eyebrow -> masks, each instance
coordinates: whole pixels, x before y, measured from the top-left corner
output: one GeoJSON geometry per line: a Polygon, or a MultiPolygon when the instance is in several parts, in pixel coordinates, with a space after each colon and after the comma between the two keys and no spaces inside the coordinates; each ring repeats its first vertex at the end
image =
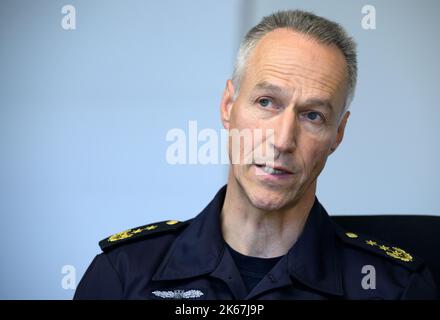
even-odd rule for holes
{"type": "Polygon", "coordinates": [[[331,111],[335,110],[334,109],[334,108],[330,101],[317,98],[311,98],[299,104],[304,107],[311,106],[322,106],[327,108],[331,111]]]}
{"type": "Polygon", "coordinates": [[[292,95],[291,94],[288,89],[280,86],[278,86],[266,81],[262,81],[255,85],[252,91],[253,93],[264,90],[265,91],[275,94],[280,94],[286,97],[290,97],[292,95]]]}
{"type": "Polygon", "coordinates": [[[255,85],[253,91],[260,90],[266,90],[276,92],[282,92],[287,90],[284,88],[270,83],[266,81],[264,81],[255,85]]]}
{"type": "MultiPolygon", "coordinates": [[[[286,91],[288,90],[284,88],[273,84],[266,81],[264,81],[257,84],[252,91],[265,90],[276,93],[282,93],[286,95],[287,95],[286,91]]],[[[327,108],[331,111],[335,110],[333,106],[330,101],[324,99],[316,98],[310,98],[305,101],[301,103],[298,104],[303,107],[314,106],[322,106],[327,108]]]]}

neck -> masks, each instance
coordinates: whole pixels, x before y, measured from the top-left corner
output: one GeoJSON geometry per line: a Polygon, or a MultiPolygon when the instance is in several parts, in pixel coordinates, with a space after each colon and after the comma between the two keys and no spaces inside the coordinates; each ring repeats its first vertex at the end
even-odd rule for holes
{"type": "Polygon", "coordinates": [[[250,202],[243,189],[237,182],[230,172],[226,194],[221,214],[221,227],[224,240],[235,250],[245,255],[257,257],[269,258],[280,256],[286,254],[295,243],[302,232],[306,220],[315,200],[316,184],[316,179],[298,201],[289,207],[269,211],[257,208],[250,202]]]}

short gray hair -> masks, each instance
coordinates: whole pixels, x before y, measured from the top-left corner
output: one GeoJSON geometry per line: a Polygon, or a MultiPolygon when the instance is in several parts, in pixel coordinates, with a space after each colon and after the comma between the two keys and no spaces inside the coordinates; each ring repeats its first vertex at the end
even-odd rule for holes
{"type": "Polygon", "coordinates": [[[340,49],[345,58],[348,69],[347,75],[348,85],[347,95],[344,107],[345,112],[353,99],[357,77],[357,61],[356,42],[346,32],[341,25],[334,22],[318,16],[310,12],[298,10],[289,10],[287,11],[279,11],[263,18],[260,23],[253,27],[246,35],[240,45],[232,78],[232,82],[235,89],[235,93],[234,100],[237,96],[239,91],[243,73],[246,68],[248,58],[260,39],[264,37],[267,33],[279,28],[284,28],[304,34],[308,35],[317,40],[321,43],[330,45],[334,44],[340,49]]]}

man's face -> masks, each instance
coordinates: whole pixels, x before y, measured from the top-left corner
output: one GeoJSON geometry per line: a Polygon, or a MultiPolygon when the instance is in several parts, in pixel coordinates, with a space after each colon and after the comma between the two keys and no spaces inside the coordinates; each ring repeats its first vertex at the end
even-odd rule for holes
{"type": "MultiPolygon", "coordinates": [[[[322,170],[330,153],[334,151],[342,139],[345,126],[349,113],[342,114],[346,96],[347,82],[346,76],[347,70],[345,59],[338,48],[322,44],[301,34],[285,29],[278,29],[269,33],[260,40],[250,55],[246,70],[242,76],[240,91],[235,101],[233,100],[234,88],[229,80],[222,101],[222,120],[226,129],[251,130],[263,130],[263,141],[254,142],[253,148],[260,148],[267,142],[274,150],[274,163],[267,163],[261,159],[254,159],[253,163],[231,164],[232,176],[255,207],[266,210],[276,210],[294,206],[306,192],[315,192],[316,178],[322,170]],[[264,133],[273,130],[272,142],[265,141],[264,133]],[[274,172],[272,168],[280,170],[274,172]]],[[[230,145],[229,152],[231,157],[232,150],[230,145]]],[[[240,151],[243,157],[243,145],[240,151]]]]}

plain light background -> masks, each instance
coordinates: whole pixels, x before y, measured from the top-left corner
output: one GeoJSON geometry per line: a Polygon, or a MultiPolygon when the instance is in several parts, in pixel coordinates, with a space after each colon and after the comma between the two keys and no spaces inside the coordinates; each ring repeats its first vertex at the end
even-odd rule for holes
{"type": "Polygon", "coordinates": [[[98,241],[109,235],[131,227],[165,219],[187,220],[200,212],[226,180],[227,165],[169,165],[164,158],[169,143],[164,138],[171,128],[187,129],[188,121],[197,119],[199,130],[207,127],[220,131],[219,104],[226,79],[230,77],[237,48],[244,33],[264,16],[278,9],[306,9],[341,23],[358,42],[359,56],[358,86],[344,140],[338,151],[331,156],[319,180],[318,197],[331,214],[440,214],[439,135],[439,86],[440,66],[437,60],[440,44],[438,36],[440,1],[246,1],[242,0],[130,1],[2,1],[0,5],[0,245],[1,254],[0,299],[71,299],[74,290],[64,290],[61,285],[63,265],[75,266],[77,283],[94,255],[99,253],[98,241]],[[75,5],[77,30],[68,31],[61,29],[61,7],[66,4],[75,5]],[[362,8],[365,4],[375,5],[377,30],[365,30],[361,28],[362,8]]]}

